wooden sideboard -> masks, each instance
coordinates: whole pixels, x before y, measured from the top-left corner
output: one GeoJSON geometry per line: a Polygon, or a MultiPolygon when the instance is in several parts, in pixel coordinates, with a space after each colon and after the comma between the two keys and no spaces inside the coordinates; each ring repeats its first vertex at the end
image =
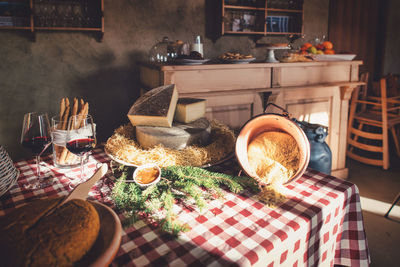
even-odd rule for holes
{"type": "MultiPolygon", "coordinates": [[[[348,104],[353,88],[361,84],[358,81],[358,70],[363,61],[336,61],[334,62],[275,63],[227,64],[187,65],[155,65],[144,63],[140,65],[140,75],[141,87],[145,90],[167,84],[176,84],[180,97],[197,97],[207,99],[207,118],[220,120],[233,128],[239,128],[253,116],[264,112],[265,107],[268,102],[272,102],[286,109],[295,118],[313,123],[329,126],[329,134],[326,140],[332,151],[332,175],[346,179],[349,173],[345,165],[348,104]]],[[[271,109],[270,112],[279,112],[271,109]]]]}

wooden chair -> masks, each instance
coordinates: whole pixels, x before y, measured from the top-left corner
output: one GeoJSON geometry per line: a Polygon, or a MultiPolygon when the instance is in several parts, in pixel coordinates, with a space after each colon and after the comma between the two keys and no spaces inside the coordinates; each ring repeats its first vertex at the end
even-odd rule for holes
{"type": "Polygon", "coordinates": [[[400,192],[393,201],[393,202],[391,206],[384,216],[384,217],[388,218],[390,212],[393,208],[400,200],[400,192]]]}
{"type": "MultiPolygon", "coordinates": [[[[351,158],[364,163],[378,166],[382,166],[385,170],[389,168],[389,150],[388,131],[392,133],[397,155],[400,156],[399,134],[396,125],[400,125],[400,96],[387,97],[386,84],[386,78],[380,80],[380,97],[371,97],[367,95],[367,86],[360,86],[353,91],[350,107],[347,140],[347,156],[351,158]]],[[[368,74],[361,75],[360,80],[368,81],[368,74]]]]}

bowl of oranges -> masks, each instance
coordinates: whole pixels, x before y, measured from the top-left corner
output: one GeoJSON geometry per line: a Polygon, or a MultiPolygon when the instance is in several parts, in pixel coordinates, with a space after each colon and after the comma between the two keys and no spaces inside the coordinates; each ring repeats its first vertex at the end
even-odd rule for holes
{"type": "Polygon", "coordinates": [[[335,52],[333,43],[329,41],[325,41],[314,45],[308,42],[303,44],[300,49],[299,54],[312,56],[315,61],[348,61],[352,60],[357,56],[354,54],[336,54],[335,52]]]}

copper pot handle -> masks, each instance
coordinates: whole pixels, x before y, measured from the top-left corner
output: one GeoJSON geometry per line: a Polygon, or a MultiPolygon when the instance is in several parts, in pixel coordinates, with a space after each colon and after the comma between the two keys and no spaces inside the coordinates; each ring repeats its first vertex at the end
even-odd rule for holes
{"type": "Polygon", "coordinates": [[[282,115],[286,117],[290,118],[290,115],[288,111],[281,107],[273,103],[268,103],[265,108],[264,112],[265,114],[268,112],[266,112],[268,108],[270,105],[274,106],[282,111],[282,115]]]}

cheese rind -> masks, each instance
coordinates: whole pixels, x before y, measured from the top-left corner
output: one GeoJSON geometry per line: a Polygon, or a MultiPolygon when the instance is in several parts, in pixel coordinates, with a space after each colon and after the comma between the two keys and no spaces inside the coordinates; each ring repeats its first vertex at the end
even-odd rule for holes
{"type": "Polygon", "coordinates": [[[174,120],[180,122],[185,123],[189,123],[194,121],[200,118],[205,117],[206,107],[206,100],[204,99],[190,98],[179,98],[178,101],[176,109],[175,114],[174,120]]]}
{"type": "Polygon", "coordinates": [[[149,91],[137,99],[130,109],[127,115],[129,119],[133,126],[150,126],[171,127],[178,99],[178,92],[176,86],[173,84],[155,88],[149,91]]]}
{"type": "Polygon", "coordinates": [[[161,144],[166,147],[178,150],[182,149],[190,145],[198,145],[203,146],[208,145],[211,131],[211,126],[208,120],[204,118],[202,118],[188,124],[174,122],[171,128],[162,127],[140,126],[136,126],[136,138],[139,144],[145,149],[151,148],[157,145],[161,144]]]}

